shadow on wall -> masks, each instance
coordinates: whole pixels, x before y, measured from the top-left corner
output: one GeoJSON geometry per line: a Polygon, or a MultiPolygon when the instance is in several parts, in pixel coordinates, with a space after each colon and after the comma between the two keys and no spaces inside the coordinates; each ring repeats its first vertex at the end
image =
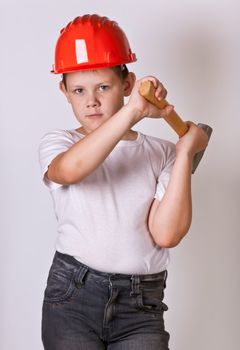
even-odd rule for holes
{"type": "MultiPolygon", "coordinates": [[[[161,57],[166,67],[171,67],[172,81],[177,97],[184,108],[179,107],[188,118],[211,125],[214,129],[209,148],[203,158],[194,176],[194,216],[190,234],[175,251],[171,266],[169,300],[169,305],[173,305],[173,314],[169,316],[169,320],[174,330],[176,343],[179,350],[188,349],[189,343],[198,342],[197,349],[204,348],[204,341],[199,334],[199,328],[209,344],[214,342],[212,330],[216,327],[221,318],[219,307],[226,298],[229,292],[227,287],[228,283],[223,283],[222,278],[228,275],[228,265],[222,258],[226,253],[227,238],[225,233],[229,231],[224,223],[224,217],[228,217],[225,206],[229,194],[224,187],[223,179],[226,173],[221,171],[224,165],[221,157],[217,156],[221,146],[221,135],[224,131],[223,124],[223,105],[227,98],[226,83],[226,67],[228,60],[226,56],[228,44],[227,36],[223,36],[219,28],[215,29],[211,23],[205,23],[201,25],[192,23],[188,27],[184,26],[167,35],[169,41],[165,43],[166,47],[160,49],[167,52],[167,57],[161,57]],[[179,311],[175,320],[174,307],[179,311]],[[211,318],[206,317],[205,310],[210,314],[211,318]],[[174,293],[178,290],[177,299],[174,293]],[[178,331],[180,323],[183,327],[178,331]]],[[[222,317],[226,319],[228,311],[221,305],[222,317]]],[[[178,102],[177,100],[176,106],[178,112],[178,102]]],[[[171,345],[175,349],[175,343],[171,345]]]]}
{"type": "Polygon", "coordinates": [[[211,119],[217,117],[216,104],[216,100],[218,100],[218,94],[224,83],[224,62],[225,44],[221,35],[210,23],[204,23],[200,26],[191,24],[191,26],[182,28],[169,35],[166,51],[168,52],[166,65],[171,67],[172,74],[175,76],[174,85],[176,82],[176,91],[180,91],[179,95],[187,100],[187,108],[191,115],[203,116],[204,120],[200,121],[211,123],[211,119]]]}

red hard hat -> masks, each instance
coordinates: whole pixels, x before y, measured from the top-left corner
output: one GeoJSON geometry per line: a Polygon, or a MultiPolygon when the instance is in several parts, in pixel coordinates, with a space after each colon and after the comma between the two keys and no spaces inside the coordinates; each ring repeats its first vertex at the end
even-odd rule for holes
{"type": "Polygon", "coordinates": [[[56,74],[60,73],[75,72],[73,71],[92,69],[105,68],[123,64],[131,63],[136,61],[136,55],[132,52],[127,38],[125,34],[115,21],[111,21],[106,17],[101,17],[95,14],[93,15],[86,15],[76,18],[60,31],[60,36],[57,42],[55,52],[55,63],[52,72],[56,74]]]}

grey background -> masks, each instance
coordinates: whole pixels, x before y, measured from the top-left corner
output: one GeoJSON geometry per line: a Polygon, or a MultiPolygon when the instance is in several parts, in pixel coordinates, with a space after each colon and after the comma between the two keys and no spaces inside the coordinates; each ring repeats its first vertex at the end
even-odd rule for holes
{"type": "MultiPolygon", "coordinates": [[[[59,76],[49,74],[53,60],[54,48],[60,29],[79,14],[96,13],[115,19],[127,34],[133,50],[137,54],[138,62],[129,66],[139,77],[150,74],[158,77],[168,89],[168,101],[174,104],[177,112],[186,120],[200,121],[212,125],[214,132],[210,145],[193,179],[193,200],[194,214],[193,223],[189,233],[179,246],[171,250],[171,260],[166,297],[169,310],[166,314],[166,326],[171,334],[171,350],[182,350],[239,349],[239,245],[239,181],[240,177],[239,154],[239,102],[240,60],[239,38],[240,28],[240,6],[238,1],[229,0],[173,1],[90,1],[53,1],[1,0],[0,5],[1,27],[0,35],[1,51],[1,135],[0,140],[1,162],[1,245],[0,266],[1,270],[0,327],[1,350],[38,350],[42,349],[40,336],[41,304],[48,271],[53,256],[56,226],[50,195],[41,182],[37,151],[40,138],[46,131],[56,128],[70,128],[77,125],[69,106],[58,89],[59,76]]],[[[146,119],[135,126],[137,130],[176,142],[178,137],[163,121],[146,119]]]]}

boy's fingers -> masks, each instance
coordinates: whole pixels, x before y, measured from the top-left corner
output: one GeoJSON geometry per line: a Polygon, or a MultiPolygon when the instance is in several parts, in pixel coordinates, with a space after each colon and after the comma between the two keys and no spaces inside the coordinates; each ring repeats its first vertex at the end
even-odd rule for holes
{"type": "Polygon", "coordinates": [[[162,114],[164,117],[167,116],[173,111],[174,107],[173,105],[169,105],[167,106],[162,110],[162,114]]]}
{"type": "Polygon", "coordinates": [[[167,91],[163,85],[162,84],[156,89],[155,96],[156,98],[161,99],[165,99],[167,95],[167,91]]]}

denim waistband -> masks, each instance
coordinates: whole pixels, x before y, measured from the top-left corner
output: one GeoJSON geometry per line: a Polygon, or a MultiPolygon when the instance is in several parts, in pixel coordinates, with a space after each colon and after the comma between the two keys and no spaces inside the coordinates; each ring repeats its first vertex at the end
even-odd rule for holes
{"type": "Polygon", "coordinates": [[[133,280],[139,282],[146,281],[144,282],[150,281],[154,281],[161,280],[165,283],[167,276],[167,270],[162,271],[158,273],[150,274],[124,274],[120,273],[104,272],[94,269],[84,264],[70,255],[64,254],[57,251],[55,253],[55,258],[59,259],[71,264],[78,269],[81,275],[86,273],[87,272],[97,276],[102,277],[108,279],[113,277],[114,278],[125,279],[133,281],[133,280]]]}

